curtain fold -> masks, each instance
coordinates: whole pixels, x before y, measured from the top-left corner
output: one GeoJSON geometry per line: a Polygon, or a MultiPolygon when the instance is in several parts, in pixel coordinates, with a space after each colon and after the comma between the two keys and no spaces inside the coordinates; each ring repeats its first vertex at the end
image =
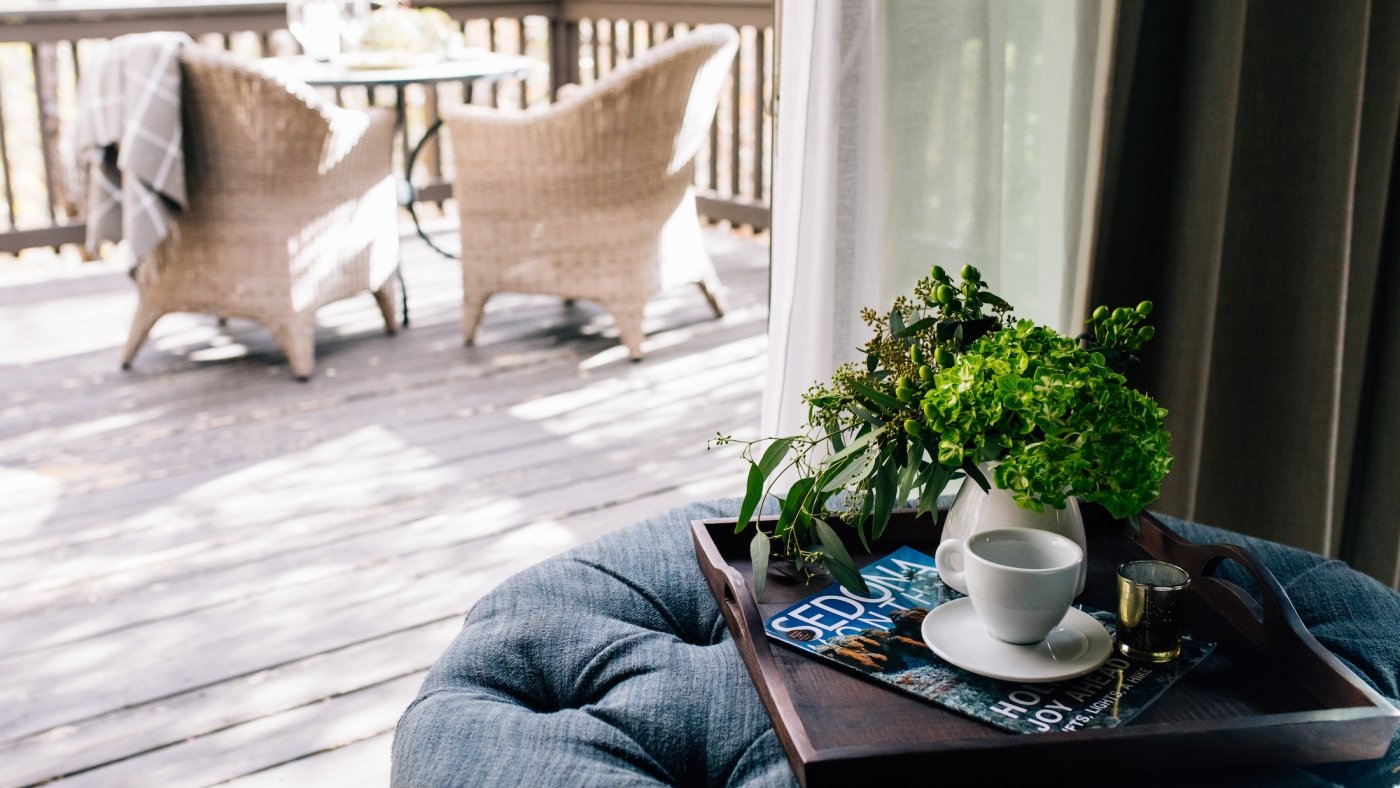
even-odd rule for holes
{"type": "Polygon", "coordinates": [[[1162,511],[1340,557],[1389,584],[1400,582],[1400,462],[1392,441],[1400,435],[1400,338],[1385,309],[1396,300],[1395,150],[1400,107],[1400,3],[1388,0],[1300,4],[1207,0],[1164,3],[1125,0],[1120,20],[1104,189],[1089,286],[1094,304],[1155,299],[1158,334],[1138,378],[1168,409],[1177,465],[1163,487],[1162,511]]]}
{"type": "Polygon", "coordinates": [[[873,158],[868,142],[879,133],[869,129],[876,118],[869,105],[878,95],[867,87],[878,58],[877,0],[784,1],[780,15],[779,74],[774,172],[768,373],[763,406],[764,431],[774,434],[794,434],[805,420],[800,394],[852,354],[847,346],[857,342],[843,318],[869,299],[881,273],[873,267],[863,271],[862,258],[877,251],[880,237],[870,231],[877,224],[874,201],[860,201],[861,191],[871,191],[873,158]]]}
{"type": "Polygon", "coordinates": [[[1086,0],[1052,0],[1042,3],[970,0],[783,0],[781,11],[769,364],[763,421],[768,434],[792,434],[806,421],[800,394],[857,355],[870,334],[858,317],[861,307],[884,308],[935,263],[954,271],[967,263],[977,266],[994,289],[1016,305],[1019,315],[1072,331],[1087,285],[1076,290],[1092,231],[1098,184],[1105,58],[1101,25],[1117,5],[1086,0]]]}

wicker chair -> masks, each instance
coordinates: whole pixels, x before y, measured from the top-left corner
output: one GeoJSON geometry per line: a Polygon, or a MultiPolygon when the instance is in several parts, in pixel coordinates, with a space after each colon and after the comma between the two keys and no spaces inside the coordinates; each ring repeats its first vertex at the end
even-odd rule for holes
{"type": "Polygon", "coordinates": [[[635,361],[641,357],[643,309],[648,299],[658,290],[683,283],[698,283],[717,317],[723,314],[719,281],[702,241],[692,188],[695,155],[706,138],[724,79],[738,46],[738,34],[730,27],[716,24],[661,44],[591,85],[566,92],[549,108],[510,112],[466,105],[443,110],[456,165],[454,196],[460,212],[463,284],[463,326],[467,345],[473,343],[488,297],[504,290],[599,301],[613,316],[622,341],[635,361]]]}
{"type": "Polygon", "coordinates": [[[134,269],[140,300],[122,357],[123,369],[129,366],[154,323],[167,312],[199,312],[251,319],[267,328],[287,357],[294,377],[305,381],[313,371],[315,312],[322,306],[369,290],[374,295],[390,335],[396,328],[398,288],[397,203],[391,167],[394,114],[390,110],[348,111],[327,103],[306,85],[285,84],[224,53],[188,45],[181,56],[184,137],[189,206],[179,217],[176,231],[134,269]]]}

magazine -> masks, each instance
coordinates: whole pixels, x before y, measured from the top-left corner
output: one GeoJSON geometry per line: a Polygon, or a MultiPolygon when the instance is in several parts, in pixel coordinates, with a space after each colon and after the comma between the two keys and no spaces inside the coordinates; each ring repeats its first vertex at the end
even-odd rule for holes
{"type": "MultiPolygon", "coordinates": [[[[907,546],[861,569],[871,594],[862,597],[834,584],[764,619],[769,638],[915,696],[1011,732],[1032,733],[1118,727],[1129,722],[1154,702],[1179,678],[1209,655],[1216,644],[1184,636],[1181,655],[1173,662],[1157,665],[1132,662],[1114,651],[1102,666],[1085,676],[1060,682],[1029,684],[987,678],[953,666],[935,655],[922,640],[921,625],[929,610],[963,595],[942,583],[932,557],[907,546]]],[[[1091,607],[1076,605],[1104,625],[1112,636],[1115,629],[1115,615],[1091,607]]]]}

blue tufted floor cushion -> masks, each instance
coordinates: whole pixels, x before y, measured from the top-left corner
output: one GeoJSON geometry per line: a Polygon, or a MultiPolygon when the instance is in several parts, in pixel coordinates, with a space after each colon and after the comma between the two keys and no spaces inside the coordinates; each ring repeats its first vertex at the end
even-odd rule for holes
{"type": "MultiPolygon", "coordinates": [[[[394,786],[516,785],[603,786],[658,785],[792,786],[795,778],[693,556],[689,527],[691,519],[735,516],[736,500],[689,506],[627,528],[525,570],[483,598],[468,616],[462,631],[432,669],[420,691],[399,722],[394,739],[392,773],[394,786]]],[[[1196,542],[1232,542],[1252,548],[1280,579],[1314,635],[1389,698],[1400,698],[1400,595],[1338,563],[1309,553],[1170,518],[1162,519],[1179,534],[1196,542]]],[[[1393,785],[1400,780],[1399,737],[1384,760],[1366,763],[1192,776],[1190,785],[1393,785]]]]}

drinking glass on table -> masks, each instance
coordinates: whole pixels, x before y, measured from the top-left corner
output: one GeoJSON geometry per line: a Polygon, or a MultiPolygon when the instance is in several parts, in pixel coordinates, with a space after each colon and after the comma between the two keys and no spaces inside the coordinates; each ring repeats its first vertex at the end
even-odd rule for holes
{"type": "Polygon", "coordinates": [[[359,50],[368,24],[370,13],[370,0],[337,0],[340,8],[341,36],[341,51],[346,52],[354,52],[359,50]]]}
{"type": "Polygon", "coordinates": [[[318,61],[327,61],[340,53],[342,29],[342,0],[288,0],[287,7],[288,28],[307,55],[318,61]]]}

